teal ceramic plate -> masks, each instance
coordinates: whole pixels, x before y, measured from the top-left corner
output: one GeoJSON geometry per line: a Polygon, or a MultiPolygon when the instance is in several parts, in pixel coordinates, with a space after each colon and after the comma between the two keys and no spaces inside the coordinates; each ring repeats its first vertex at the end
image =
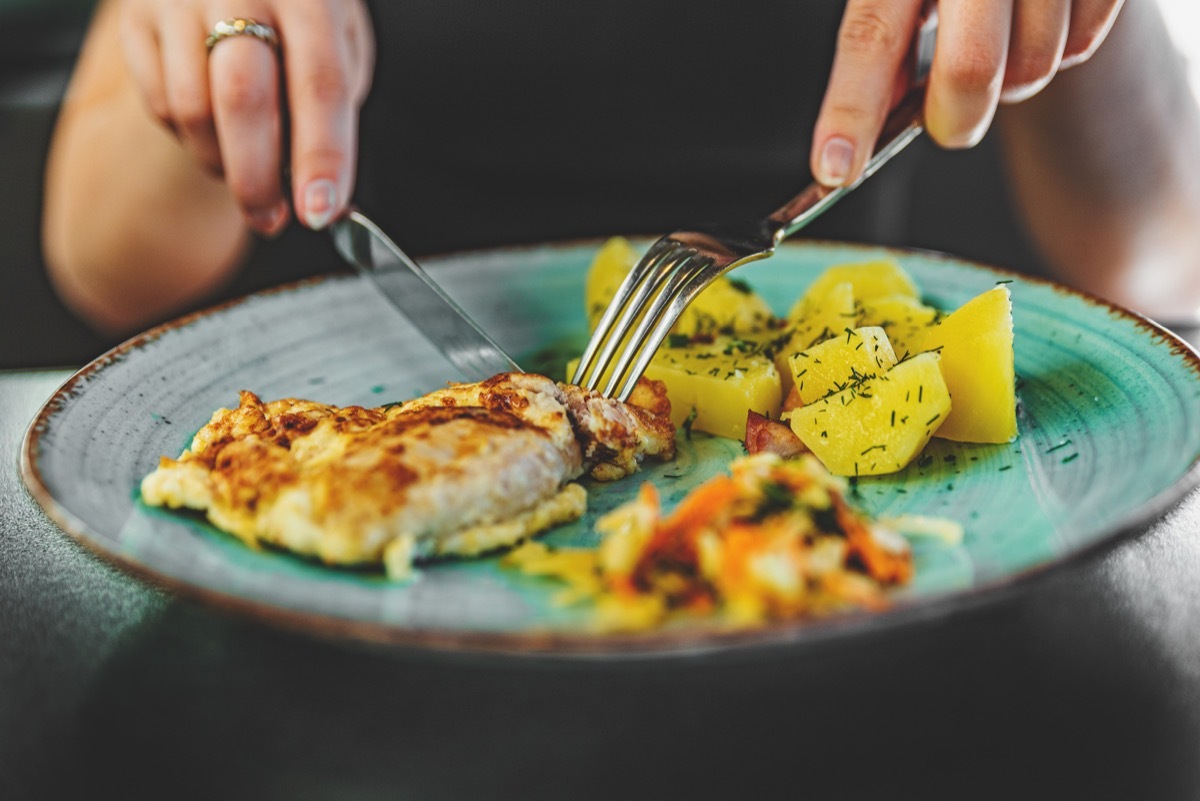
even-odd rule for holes
{"type": "MultiPolygon", "coordinates": [[[[35,497],[63,528],[98,553],[147,578],[201,599],[309,630],[419,646],[529,653],[676,653],[777,641],[802,642],[892,626],[914,616],[953,608],[1105,545],[1143,525],[1197,483],[1200,448],[1200,359],[1188,346],[1144,319],[1061,287],[926,253],[811,243],[787,246],[771,259],[738,271],[782,313],[816,274],[827,265],[891,253],[911,271],[932,304],[951,309],[1001,281],[1012,281],[1020,405],[1020,436],[1014,444],[981,446],[934,441],[921,462],[894,476],[861,480],[857,500],[873,514],[919,513],[956,519],[966,527],[962,545],[916,542],[916,577],[889,612],[783,623],[763,629],[731,632],[711,623],[689,623],[638,636],[600,635],[589,628],[587,608],[562,608],[552,603],[555,585],[502,568],[496,558],[436,564],[412,584],[394,585],[371,573],[329,569],[283,553],[251,550],[195,518],[145,508],[138,499],[138,484],[164,454],[177,455],[217,407],[237,405],[237,390],[250,389],[266,399],[298,395],[334,404],[375,405],[416,396],[454,378],[454,370],[358,278],[333,276],[264,293],[165,325],[122,345],[76,374],[44,406],[30,429],[23,453],[25,480],[35,497]]],[[[585,341],[582,289],[586,268],[600,243],[590,242],[463,254],[429,260],[436,277],[524,366],[556,375],[585,341]]],[[[655,482],[668,502],[726,467],[741,443],[700,435],[682,439],[677,461],[645,470],[641,478],[655,482]]],[[[592,544],[594,518],[634,494],[641,479],[590,487],[590,509],[585,519],[547,535],[556,544],[592,544]]]]}

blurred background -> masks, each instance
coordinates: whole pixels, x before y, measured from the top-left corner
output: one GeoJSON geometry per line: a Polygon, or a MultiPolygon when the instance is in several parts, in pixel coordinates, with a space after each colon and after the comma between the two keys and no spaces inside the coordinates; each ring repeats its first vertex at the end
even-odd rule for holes
{"type": "MultiPolygon", "coordinates": [[[[518,12],[468,0],[406,3],[404,41],[379,43],[379,66],[409,77],[403,102],[412,120],[440,120],[440,128],[423,139],[419,124],[398,132],[393,147],[364,149],[359,201],[370,210],[370,198],[397,188],[371,186],[372,167],[403,178],[404,218],[384,221],[402,246],[419,256],[450,250],[622,233],[657,235],[673,227],[719,216],[741,217],[768,211],[807,183],[807,129],[820,94],[780,93],[778,86],[739,84],[751,99],[774,100],[779,114],[745,140],[756,144],[754,155],[721,149],[717,137],[737,120],[717,120],[708,138],[677,144],[668,130],[629,130],[640,106],[664,91],[678,91],[687,75],[607,84],[595,62],[616,45],[613,31],[588,31],[588,42],[548,43],[528,21],[532,16],[564,13],[554,2],[523,2],[518,12]],[[627,173],[641,175],[645,185],[616,184],[607,165],[579,160],[571,135],[583,128],[594,137],[628,137],[627,173]],[[528,142],[527,127],[504,128],[501,111],[538,120],[558,149],[528,142]],[[693,172],[688,158],[701,166],[702,182],[665,197],[654,191],[656,179],[693,172]],[[534,72],[522,54],[539,47],[569,62],[558,76],[534,72]],[[577,81],[591,69],[591,99],[579,99],[568,81],[577,81]],[[560,203],[564,190],[591,201],[585,206],[560,203]],[[635,98],[614,94],[612,86],[641,85],[635,98]]],[[[0,368],[82,365],[116,343],[78,321],[58,299],[45,276],[39,245],[42,171],[49,137],[93,3],[86,0],[0,0],[0,211],[0,250],[4,280],[0,293],[0,368]]],[[[991,137],[978,148],[963,153],[939,153],[922,140],[887,169],[906,181],[874,179],[807,230],[803,236],[924,247],[1036,275],[1045,272],[1009,208],[991,137]]],[[[300,276],[339,271],[340,264],[326,236],[292,230],[280,240],[264,245],[240,278],[201,306],[300,276]]],[[[1193,0],[1162,0],[1172,28],[1184,48],[1194,47],[1200,27],[1200,11],[1193,0]]],[[[769,0],[753,7],[758,17],[779,20],[766,47],[787,48],[787,14],[800,0],[769,0]]],[[[629,31],[654,29],[653,6],[612,0],[628,9],[629,31]]],[[[372,96],[363,119],[398,99],[372,96]]],[[[830,37],[837,26],[837,3],[828,3],[830,37]]],[[[762,38],[765,25],[728,33],[762,38]]],[[[698,97],[718,72],[694,82],[698,97]]],[[[573,21],[576,31],[586,31],[586,19],[573,21]]]]}
{"type": "Polygon", "coordinates": [[[0,0],[0,27],[5,43],[0,49],[0,276],[0,367],[67,365],[81,363],[105,341],[73,317],[54,295],[42,266],[39,241],[42,172],[46,150],[58,107],[93,5],[89,0],[0,0]]]}

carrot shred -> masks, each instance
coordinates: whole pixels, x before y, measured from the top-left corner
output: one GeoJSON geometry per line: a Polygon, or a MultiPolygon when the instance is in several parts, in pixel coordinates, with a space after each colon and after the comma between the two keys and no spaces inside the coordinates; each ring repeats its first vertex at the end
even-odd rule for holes
{"type": "MultiPolygon", "coordinates": [[[[597,602],[603,625],[644,629],[675,615],[721,614],[734,625],[758,625],[774,618],[816,616],[851,607],[880,610],[888,604],[887,586],[910,581],[914,569],[911,552],[901,543],[891,548],[842,494],[845,487],[826,473],[812,456],[786,462],[776,454],[766,453],[734,460],[731,475],[719,475],[694,488],[665,516],[654,484],[643,483],[633,504],[614,511],[605,532],[613,544],[612,561],[595,560],[591,585],[575,584],[597,602]]],[[[527,573],[543,575],[532,555],[526,562],[527,573]]],[[[572,577],[580,572],[578,565],[571,564],[572,577]]],[[[561,559],[554,564],[567,571],[561,559]]]]}
{"type": "Polygon", "coordinates": [[[739,492],[737,485],[730,476],[718,476],[701,485],[683,499],[672,514],[662,522],[662,530],[673,536],[677,533],[685,533],[701,527],[708,526],[721,519],[721,512],[727,508],[738,498],[739,492]]]}
{"type": "Polygon", "coordinates": [[[913,565],[910,552],[894,553],[881,547],[863,521],[838,498],[835,502],[838,522],[846,535],[849,552],[860,560],[869,575],[883,583],[904,583],[911,579],[913,572],[913,565]]]}

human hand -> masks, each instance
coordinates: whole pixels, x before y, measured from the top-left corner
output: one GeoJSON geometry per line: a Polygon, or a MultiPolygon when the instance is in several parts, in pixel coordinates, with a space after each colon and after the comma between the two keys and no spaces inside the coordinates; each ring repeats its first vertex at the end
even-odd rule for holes
{"type": "MultiPolygon", "coordinates": [[[[986,132],[1000,103],[1014,103],[1031,97],[1047,85],[1059,71],[1086,61],[1105,38],[1124,0],[942,0],[937,6],[939,16],[935,55],[929,76],[925,104],[925,130],[940,146],[965,149],[978,143],[986,132]]],[[[851,184],[863,171],[890,106],[897,101],[911,79],[909,56],[914,34],[924,18],[928,0],[849,0],[841,23],[832,72],[814,132],[811,167],[817,180],[828,186],[851,184]]]]}
{"type": "Polygon", "coordinates": [[[269,236],[285,227],[290,217],[282,176],[284,160],[290,158],[293,207],[302,223],[320,230],[345,209],[352,194],[357,153],[358,111],[370,87],[374,60],[374,39],[369,15],[361,0],[243,0],[231,6],[229,0],[122,0],[122,26],[127,64],[152,113],[177,136],[181,143],[205,168],[224,179],[250,227],[269,236]],[[280,43],[279,53],[271,44],[249,35],[235,35],[217,41],[209,51],[205,41],[215,24],[233,12],[275,29],[280,43]],[[284,113],[290,128],[290,154],[283,153],[284,113]],[[286,87],[287,109],[282,101],[282,87],[286,87]]]}

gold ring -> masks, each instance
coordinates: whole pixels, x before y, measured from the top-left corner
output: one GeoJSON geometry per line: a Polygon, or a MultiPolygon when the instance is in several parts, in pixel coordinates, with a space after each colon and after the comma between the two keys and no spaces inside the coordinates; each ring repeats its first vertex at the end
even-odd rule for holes
{"type": "Polygon", "coordinates": [[[278,35],[274,28],[269,25],[247,18],[229,18],[216,23],[205,41],[206,47],[209,51],[219,42],[224,39],[237,36],[252,36],[268,44],[274,49],[278,49],[279,43],[278,35]]]}

